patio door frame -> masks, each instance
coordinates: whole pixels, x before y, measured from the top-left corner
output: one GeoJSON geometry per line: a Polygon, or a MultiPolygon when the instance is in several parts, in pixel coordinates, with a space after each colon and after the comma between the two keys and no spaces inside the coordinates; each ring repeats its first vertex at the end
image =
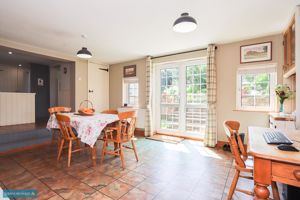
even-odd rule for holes
{"type": "Polygon", "coordinates": [[[192,132],[186,131],[186,109],[187,105],[186,96],[186,67],[190,65],[195,65],[201,63],[206,62],[206,57],[200,57],[195,59],[183,60],[179,60],[171,62],[162,63],[158,63],[154,65],[154,82],[155,80],[154,87],[154,126],[157,133],[159,133],[177,136],[194,138],[197,139],[204,139],[196,134],[192,132]],[[179,101],[179,130],[169,129],[160,129],[161,115],[160,117],[161,111],[161,82],[160,71],[163,69],[168,69],[171,68],[178,68],[179,72],[179,101]]]}

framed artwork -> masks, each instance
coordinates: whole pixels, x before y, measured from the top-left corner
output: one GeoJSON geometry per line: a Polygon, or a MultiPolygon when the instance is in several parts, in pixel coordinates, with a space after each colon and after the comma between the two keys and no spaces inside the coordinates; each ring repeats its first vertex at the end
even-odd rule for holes
{"type": "Polygon", "coordinates": [[[38,86],[44,86],[44,80],[42,78],[38,78],[37,80],[38,86]]]}
{"type": "Polygon", "coordinates": [[[272,42],[267,42],[263,43],[260,43],[242,46],[240,48],[240,62],[241,64],[245,63],[258,62],[264,61],[268,61],[272,60],[272,42]]]}
{"type": "Polygon", "coordinates": [[[132,65],[128,66],[124,66],[123,71],[123,76],[126,77],[135,77],[136,75],[136,65],[132,65]]]}

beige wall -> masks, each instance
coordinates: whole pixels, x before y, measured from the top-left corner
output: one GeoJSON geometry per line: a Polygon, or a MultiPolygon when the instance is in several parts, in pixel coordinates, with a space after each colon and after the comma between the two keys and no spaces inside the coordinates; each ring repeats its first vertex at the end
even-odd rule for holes
{"type": "Polygon", "coordinates": [[[200,57],[205,57],[207,56],[207,52],[206,49],[204,50],[198,50],[190,52],[177,54],[169,56],[164,56],[156,58],[153,58],[152,61],[154,64],[159,63],[172,62],[180,60],[187,60],[196,59],[200,57]]]}
{"type": "Polygon", "coordinates": [[[139,108],[145,108],[146,106],[146,58],[138,60],[117,64],[111,65],[109,68],[109,102],[110,108],[115,109],[121,106],[122,106],[122,100],[123,74],[123,67],[125,66],[132,65],[136,65],[138,82],[139,82],[139,108]]]}
{"type": "Polygon", "coordinates": [[[277,63],[278,67],[278,78],[277,82],[280,83],[282,82],[283,49],[282,41],[283,40],[282,35],[276,35],[272,36],[248,40],[227,44],[222,45],[218,45],[218,49],[216,51],[217,77],[217,119],[218,141],[226,141],[226,137],[223,128],[222,124],[224,120],[237,120],[241,122],[241,132],[247,132],[247,126],[268,126],[268,113],[264,112],[255,112],[235,111],[236,107],[236,71],[239,66],[248,65],[246,66],[267,63],[277,63]],[[272,41],[272,61],[266,62],[262,62],[250,64],[240,64],[240,45],[246,45],[256,43],[265,42],[267,41],[272,41]]]}

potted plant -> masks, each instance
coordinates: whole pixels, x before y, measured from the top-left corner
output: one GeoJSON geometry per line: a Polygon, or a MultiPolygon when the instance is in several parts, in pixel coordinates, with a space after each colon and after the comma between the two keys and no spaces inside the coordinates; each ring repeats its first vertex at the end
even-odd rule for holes
{"type": "Polygon", "coordinates": [[[278,98],[280,103],[280,107],[279,112],[282,113],[284,112],[284,110],[283,106],[284,102],[286,99],[290,99],[294,96],[294,92],[290,90],[290,87],[288,85],[284,84],[278,84],[275,89],[276,95],[278,98]]]}

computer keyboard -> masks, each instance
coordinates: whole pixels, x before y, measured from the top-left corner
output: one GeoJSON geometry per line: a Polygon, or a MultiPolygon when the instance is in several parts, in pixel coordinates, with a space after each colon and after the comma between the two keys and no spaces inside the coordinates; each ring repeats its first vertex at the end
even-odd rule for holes
{"type": "Polygon", "coordinates": [[[286,136],[282,133],[278,131],[274,131],[270,130],[271,131],[266,131],[263,135],[263,136],[265,140],[268,144],[293,144],[293,142],[286,136]]]}

